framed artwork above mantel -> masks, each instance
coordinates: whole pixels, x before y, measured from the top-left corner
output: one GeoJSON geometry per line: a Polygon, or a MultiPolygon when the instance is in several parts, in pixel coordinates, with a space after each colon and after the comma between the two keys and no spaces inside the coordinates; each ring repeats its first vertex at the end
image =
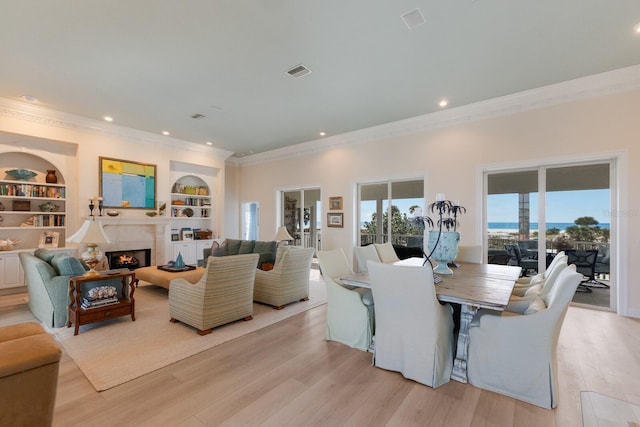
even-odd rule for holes
{"type": "Polygon", "coordinates": [[[132,209],[156,209],[156,203],[157,165],[103,157],[99,157],[99,181],[100,195],[103,199],[103,208],[132,209]]]}

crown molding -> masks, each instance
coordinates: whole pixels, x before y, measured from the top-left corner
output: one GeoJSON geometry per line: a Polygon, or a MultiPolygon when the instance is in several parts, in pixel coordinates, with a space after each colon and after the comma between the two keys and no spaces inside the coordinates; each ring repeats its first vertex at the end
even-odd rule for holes
{"type": "Polygon", "coordinates": [[[225,150],[174,138],[168,136],[158,135],[148,132],[132,128],[104,122],[31,104],[5,98],[0,98],[0,118],[4,117],[32,123],[76,131],[143,144],[153,145],[155,148],[159,145],[170,148],[191,151],[223,161],[233,155],[232,151],[225,150]]]}
{"type": "Polygon", "coordinates": [[[638,89],[640,88],[640,65],[636,65],[525,91],[454,108],[355,131],[239,158],[229,158],[226,162],[241,166],[246,166],[265,163],[327,151],[342,146],[362,144],[379,140],[406,135],[519,113],[560,104],[577,101],[638,89]]]}

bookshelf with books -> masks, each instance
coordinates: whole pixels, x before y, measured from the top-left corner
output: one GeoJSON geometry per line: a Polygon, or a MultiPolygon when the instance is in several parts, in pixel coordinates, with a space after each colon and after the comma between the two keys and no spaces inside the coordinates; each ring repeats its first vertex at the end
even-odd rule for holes
{"type": "Polygon", "coordinates": [[[62,184],[18,181],[3,178],[0,182],[0,231],[5,235],[22,240],[21,248],[31,248],[38,247],[41,234],[47,232],[57,232],[63,243],[66,226],[66,186],[62,184]]]}

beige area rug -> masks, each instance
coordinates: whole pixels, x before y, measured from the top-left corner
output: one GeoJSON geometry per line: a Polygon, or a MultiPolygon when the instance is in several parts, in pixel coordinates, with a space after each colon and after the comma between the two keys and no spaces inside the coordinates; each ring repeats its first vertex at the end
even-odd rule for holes
{"type": "Polygon", "coordinates": [[[254,303],[253,320],[247,321],[242,320],[215,328],[211,334],[204,336],[198,335],[195,329],[181,323],[169,323],[167,290],[153,285],[142,285],[134,292],[136,321],[131,321],[130,315],[98,323],[81,326],[79,335],[73,336],[73,328],[60,328],[53,330],[66,351],[97,391],[103,391],[223,343],[265,327],[310,309],[326,303],[326,288],[317,270],[311,270],[310,291],[310,300],[290,304],[281,310],[276,310],[269,306],[254,303]]]}

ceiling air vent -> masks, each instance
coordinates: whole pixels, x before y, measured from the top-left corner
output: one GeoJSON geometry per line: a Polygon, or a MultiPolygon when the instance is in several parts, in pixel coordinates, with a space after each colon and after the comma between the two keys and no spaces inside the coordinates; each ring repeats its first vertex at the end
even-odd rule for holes
{"type": "Polygon", "coordinates": [[[299,65],[294,67],[287,71],[288,72],[286,73],[295,78],[299,78],[309,74],[312,72],[310,69],[303,65],[299,65]]]}
{"type": "Polygon", "coordinates": [[[419,9],[414,9],[414,10],[407,12],[401,16],[406,25],[410,30],[416,27],[425,23],[426,22],[424,17],[419,9]]]}

